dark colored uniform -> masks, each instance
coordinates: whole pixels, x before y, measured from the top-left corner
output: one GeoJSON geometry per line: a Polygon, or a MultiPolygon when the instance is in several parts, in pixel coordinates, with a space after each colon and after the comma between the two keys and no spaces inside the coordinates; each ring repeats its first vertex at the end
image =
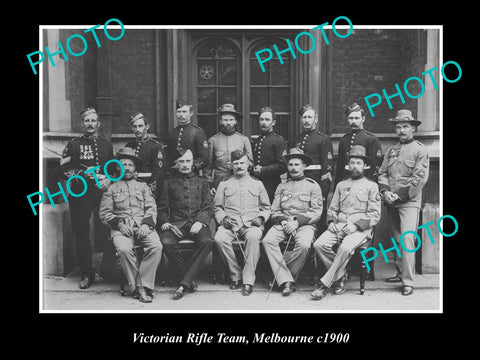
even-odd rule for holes
{"type": "Polygon", "coordinates": [[[163,182],[165,178],[165,156],[162,144],[158,141],[150,137],[147,137],[140,141],[135,139],[128,142],[125,146],[134,149],[135,155],[139,157],[142,161],[142,163],[137,170],[138,176],[137,180],[146,182],[148,185],[154,196],[156,201],[160,195],[163,182]]]}
{"type": "MultiPolygon", "coordinates": [[[[109,230],[106,226],[101,223],[99,217],[99,207],[103,192],[98,188],[94,179],[90,179],[85,176],[87,184],[87,190],[85,194],[79,197],[70,197],[69,204],[72,226],[76,241],[76,252],[79,265],[82,276],[94,276],[94,270],[92,264],[92,251],[89,238],[90,228],[90,217],[93,211],[95,221],[96,237],[95,241],[96,245],[105,246],[109,230]]],[[[104,175],[103,170],[104,165],[107,161],[111,160],[114,156],[112,143],[102,137],[90,137],[84,135],[81,137],[70,140],[62,153],[61,168],[65,180],[74,175],[79,175],[83,176],[83,171],[88,167],[99,165],[101,167],[95,171],[99,179],[104,175]]],[[[77,179],[70,182],[71,191],[77,194],[82,192],[84,187],[83,183],[77,179]]],[[[111,177],[116,177],[113,170],[114,166],[109,165],[108,172],[111,177]]]]}
{"type": "Polygon", "coordinates": [[[346,155],[354,145],[360,145],[366,148],[366,155],[372,159],[371,169],[365,170],[365,176],[370,179],[376,181],[378,171],[382,162],[382,150],[380,142],[378,138],[367,130],[360,129],[358,130],[353,130],[343,136],[343,137],[339,142],[338,155],[335,176],[335,186],[341,181],[349,177],[349,171],[345,167],[348,163],[348,156],[346,155]]]}
{"type": "Polygon", "coordinates": [[[209,183],[207,178],[197,176],[193,173],[186,175],[176,172],[173,176],[165,180],[158,205],[158,217],[157,226],[160,228],[164,223],[168,222],[178,227],[183,234],[182,238],[189,238],[196,242],[197,248],[190,261],[189,264],[186,263],[178,246],[179,238],[170,230],[164,232],[159,230],[161,241],[164,246],[164,250],[167,256],[179,269],[178,277],[183,277],[179,285],[190,287],[200,271],[207,256],[212,249],[213,239],[209,228],[213,215],[214,210],[213,205],[213,199],[209,190],[209,183]],[[199,232],[194,235],[189,234],[191,226],[197,221],[202,223],[203,225],[199,232]]]}
{"type": "Polygon", "coordinates": [[[253,154],[254,166],[260,165],[262,167],[259,175],[253,175],[263,182],[269,196],[271,202],[273,202],[276,188],[281,182],[280,176],[287,171],[287,163],[284,157],[286,155],[287,141],[281,136],[272,131],[271,131],[266,134],[262,134],[254,141],[253,150],[253,154]]]}
{"type": "Polygon", "coordinates": [[[194,169],[198,170],[202,169],[209,164],[209,156],[207,138],[204,130],[198,126],[190,123],[186,125],[180,125],[174,128],[167,136],[166,145],[167,165],[168,169],[172,166],[177,157],[176,148],[190,149],[192,151],[194,160],[194,169]]]}

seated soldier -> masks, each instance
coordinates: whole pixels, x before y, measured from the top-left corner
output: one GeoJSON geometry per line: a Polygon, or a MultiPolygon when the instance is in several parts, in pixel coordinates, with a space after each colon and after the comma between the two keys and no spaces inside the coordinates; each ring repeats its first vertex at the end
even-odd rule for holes
{"type": "Polygon", "coordinates": [[[141,163],[141,159],[134,155],[134,149],[125,147],[119,151],[117,157],[123,165],[125,173],[122,179],[113,183],[103,195],[100,206],[100,218],[103,223],[109,225],[111,232],[111,238],[116,249],[119,253],[121,266],[128,282],[130,294],[142,302],[152,302],[156,271],[160,262],[162,253],[162,246],[158,235],[155,229],[155,225],[157,214],[156,204],[150,189],[146,183],[135,180],[134,175],[137,166],[141,163]],[[144,252],[143,259],[138,267],[134,248],[136,244],[142,245],[144,252]]]}
{"type": "Polygon", "coordinates": [[[212,249],[213,239],[209,227],[211,221],[213,217],[213,199],[209,189],[209,182],[207,178],[196,175],[193,171],[194,160],[192,150],[176,149],[177,157],[173,175],[165,181],[158,204],[158,223],[161,227],[160,237],[168,258],[180,270],[178,276],[182,279],[178,288],[173,295],[173,299],[177,300],[183,297],[188,290],[194,291],[195,286],[194,281],[201,269],[207,256],[212,249]],[[196,242],[196,249],[188,265],[185,261],[178,245],[179,241],[187,237],[196,242]]]}
{"type": "Polygon", "coordinates": [[[317,287],[311,294],[313,300],[319,300],[326,296],[333,284],[333,294],[339,295],[345,293],[345,268],[356,249],[371,238],[373,229],[379,220],[381,211],[381,204],[378,185],[364,176],[365,165],[371,165],[371,158],[365,155],[366,151],[363,146],[354,145],[348,154],[349,162],[350,177],[337,185],[327,214],[327,221],[328,229],[314,242],[314,248],[318,259],[322,261],[327,270],[317,287]],[[337,251],[333,250],[338,245],[337,251]]]}

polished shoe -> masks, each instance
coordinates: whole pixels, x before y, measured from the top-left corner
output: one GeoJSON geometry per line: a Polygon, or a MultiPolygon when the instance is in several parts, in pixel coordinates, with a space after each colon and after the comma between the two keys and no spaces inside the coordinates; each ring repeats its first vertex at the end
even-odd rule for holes
{"type": "Polygon", "coordinates": [[[253,290],[253,286],[248,284],[244,284],[246,285],[243,285],[243,289],[242,294],[243,296],[247,296],[251,294],[253,290]]]}
{"type": "Polygon", "coordinates": [[[90,287],[94,282],[95,278],[94,276],[82,276],[81,280],[79,284],[79,288],[82,289],[86,289],[90,287]]]}
{"type": "Polygon", "coordinates": [[[238,290],[242,288],[242,282],[240,281],[232,281],[232,283],[230,285],[229,289],[232,290],[238,290]]]}
{"type": "Polygon", "coordinates": [[[404,286],[402,290],[402,295],[407,296],[412,295],[413,293],[413,287],[411,286],[404,286]]]}
{"type": "Polygon", "coordinates": [[[188,288],[183,285],[180,285],[175,291],[173,295],[173,299],[176,300],[181,299],[185,294],[188,290],[188,288]]]}
{"type": "Polygon", "coordinates": [[[321,286],[313,291],[310,295],[311,296],[313,300],[319,300],[325,297],[327,294],[329,290],[325,285],[321,284],[321,286]]]}
{"type": "Polygon", "coordinates": [[[385,281],[389,283],[395,283],[402,282],[402,279],[399,273],[398,273],[394,276],[386,279],[385,281]]]}
{"type": "Polygon", "coordinates": [[[295,291],[294,283],[292,282],[286,282],[283,287],[282,294],[284,296],[288,296],[293,292],[295,291]]]}
{"type": "Polygon", "coordinates": [[[152,296],[148,295],[144,287],[140,286],[141,287],[138,287],[136,292],[137,294],[137,298],[138,298],[140,302],[147,303],[153,302],[152,301],[152,296]]]}
{"type": "Polygon", "coordinates": [[[344,293],[345,291],[345,277],[341,277],[343,278],[339,279],[333,288],[332,293],[335,295],[340,295],[344,293]]]}

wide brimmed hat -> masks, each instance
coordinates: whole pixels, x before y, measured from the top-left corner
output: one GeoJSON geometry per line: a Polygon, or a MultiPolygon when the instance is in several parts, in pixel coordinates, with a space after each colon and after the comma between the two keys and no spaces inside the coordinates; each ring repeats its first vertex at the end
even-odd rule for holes
{"type": "Polygon", "coordinates": [[[287,160],[287,161],[293,158],[298,158],[305,162],[305,163],[308,167],[312,162],[312,161],[311,157],[305,154],[304,154],[303,150],[300,149],[295,147],[296,148],[291,148],[288,155],[285,155],[285,157],[287,160]]]}
{"type": "Polygon", "coordinates": [[[366,150],[364,146],[358,145],[354,145],[347,154],[348,160],[352,157],[358,158],[362,158],[366,164],[370,165],[372,161],[371,157],[366,155],[366,150]]]}
{"type": "Polygon", "coordinates": [[[406,109],[398,110],[395,118],[390,118],[389,121],[396,123],[404,122],[408,122],[415,126],[419,126],[422,122],[419,120],[414,119],[414,118],[411,111],[406,109]]]}
{"type": "Polygon", "coordinates": [[[136,168],[137,168],[141,165],[142,161],[139,157],[135,155],[134,149],[133,149],[129,147],[124,147],[118,151],[116,158],[119,160],[123,158],[127,158],[133,160],[136,168]]]}
{"type": "Polygon", "coordinates": [[[243,116],[243,114],[235,110],[235,109],[234,105],[230,103],[227,103],[220,106],[217,111],[218,111],[218,115],[227,114],[233,114],[237,120],[238,121],[242,120],[243,116]]]}

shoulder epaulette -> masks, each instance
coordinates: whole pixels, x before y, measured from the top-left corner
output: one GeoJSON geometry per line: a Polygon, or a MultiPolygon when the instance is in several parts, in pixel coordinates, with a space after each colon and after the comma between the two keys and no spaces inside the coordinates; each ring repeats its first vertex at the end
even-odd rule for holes
{"type": "Polygon", "coordinates": [[[155,143],[160,144],[160,140],[159,142],[157,139],[150,137],[146,140],[149,141],[149,140],[155,143]]]}
{"type": "Polygon", "coordinates": [[[417,140],[415,140],[416,143],[422,146],[426,146],[425,145],[417,140]]]}
{"type": "Polygon", "coordinates": [[[312,183],[318,184],[314,179],[307,177],[305,177],[305,180],[312,183]]]}

